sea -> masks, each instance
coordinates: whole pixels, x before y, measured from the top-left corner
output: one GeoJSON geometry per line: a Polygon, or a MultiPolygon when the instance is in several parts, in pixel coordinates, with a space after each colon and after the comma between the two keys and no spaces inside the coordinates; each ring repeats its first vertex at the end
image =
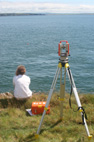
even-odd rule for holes
{"type": "MultiPolygon", "coordinates": [[[[58,45],[61,40],[67,40],[69,43],[69,48],[70,56],[68,57],[69,61],[70,68],[73,76],[78,93],[82,93],[86,94],[87,93],[94,94],[94,15],[84,14],[79,14],[51,15],[47,14],[45,15],[33,15],[23,16],[25,15],[19,16],[0,16],[0,93],[7,92],[13,92],[14,88],[13,87],[13,78],[15,74],[17,66],[22,65],[26,66],[26,75],[30,76],[31,81],[30,88],[33,92],[43,92],[48,93],[50,89],[52,82],[56,72],[59,61],[58,50],[58,45]]],[[[70,92],[71,88],[69,79],[66,73],[66,92],[70,92]]],[[[59,76],[55,87],[55,91],[59,91],[60,87],[60,76],[59,76]]]]}

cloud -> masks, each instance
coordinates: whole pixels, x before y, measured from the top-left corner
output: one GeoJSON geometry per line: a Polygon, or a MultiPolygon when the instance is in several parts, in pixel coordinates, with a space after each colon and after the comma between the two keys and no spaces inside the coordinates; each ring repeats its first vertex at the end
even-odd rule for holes
{"type": "Polygon", "coordinates": [[[23,2],[8,2],[0,1],[0,13],[24,13],[22,12],[29,13],[87,13],[85,12],[93,13],[94,11],[94,5],[75,5],[59,3],[43,3],[27,2],[29,3],[23,2]]]}

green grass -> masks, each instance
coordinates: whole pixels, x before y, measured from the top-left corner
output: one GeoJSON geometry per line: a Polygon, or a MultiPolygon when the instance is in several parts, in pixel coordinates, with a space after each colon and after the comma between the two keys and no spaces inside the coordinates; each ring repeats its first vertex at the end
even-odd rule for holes
{"type": "MultiPolygon", "coordinates": [[[[47,95],[43,93],[41,94],[37,94],[33,95],[33,98],[26,101],[18,101],[13,98],[10,99],[6,98],[0,99],[0,142],[37,142],[35,141],[42,142],[88,142],[88,138],[85,129],[84,125],[82,125],[82,120],[81,116],[79,112],[75,112],[71,109],[70,109],[68,101],[69,101],[69,96],[70,95],[66,94],[64,103],[63,112],[63,119],[61,122],[60,117],[60,108],[59,93],[54,93],[51,99],[50,105],[51,109],[51,111],[49,115],[45,115],[43,122],[43,123],[39,137],[39,139],[35,139],[35,135],[39,126],[42,115],[38,115],[30,116],[26,113],[25,109],[30,108],[33,101],[46,101],[47,99],[47,95]]],[[[83,107],[84,107],[87,114],[88,120],[87,122],[89,130],[93,137],[91,141],[89,142],[94,142],[94,95],[86,94],[88,95],[79,95],[83,107]]],[[[74,96],[72,96],[72,106],[74,110],[77,110],[77,107],[76,102],[74,96]]]]}

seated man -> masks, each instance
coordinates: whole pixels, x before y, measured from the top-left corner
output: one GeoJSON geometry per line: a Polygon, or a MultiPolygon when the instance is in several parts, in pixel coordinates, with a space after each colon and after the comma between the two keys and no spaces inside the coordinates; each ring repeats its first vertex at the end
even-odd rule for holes
{"type": "Polygon", "coordinates": [[[20,100],[23,99],[21,100],[26,99],[32,97],[32,92],[29,88],[30,82],[30,78],[26,75],[25,74],[26,70],[24,66],[23,65],[19,65],[21,66],[18,66],[16,72],[16,77],[15,75],[13,79],[14,91],[14,97],[19,100],[20,100]]]}

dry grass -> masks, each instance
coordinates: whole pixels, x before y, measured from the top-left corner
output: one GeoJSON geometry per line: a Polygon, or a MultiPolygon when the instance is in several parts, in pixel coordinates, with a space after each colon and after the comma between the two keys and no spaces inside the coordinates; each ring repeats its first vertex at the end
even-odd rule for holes
{"type": "MultiPolygon", "coordinates": [[[[29,116],[27,114],[25,110],[25,109],[30,108],[33,101],[46,101],[48,96],[46,95],[48,94],[41,93],[37,93],[33,95],[32,99],[30,99],[26,101],[19,101],[15,100],[12,96],[10,97],[6,97],[0,98],[0,142],[35,142],[36,140],[34,136],[35,135],[39,125],[41,119],[41,115],[29,116]]],[[[81,116],[78,111],[76,112],[75,112],[71,109],[70,109],[68,101],[69,99],[69,94],[66,94],[64,103],[63,112],[63,118],[62,122],[59,118],[60,114],[60,108],[59,93],[54,93],[51,99],[50,105],[51,107],[51,112],[49,115],[45,115],[40,135],[38,141],[41,142],[88,142],[88,140],[84,126],[82,125],[82,121],[81,116]]],[[[88,117],[88,121],[87,122],[90,132],[93,136],[92,140],[90,141],[93,142],[94,140],[94,95],[86,94],[88,95],[80,95],[80,99],[83,107],[84,107],[88,117]]],[[[72,106],[74,110],[77,110],[77,106],[76,103],[74,96],[72,96],[72,106]]]]}

